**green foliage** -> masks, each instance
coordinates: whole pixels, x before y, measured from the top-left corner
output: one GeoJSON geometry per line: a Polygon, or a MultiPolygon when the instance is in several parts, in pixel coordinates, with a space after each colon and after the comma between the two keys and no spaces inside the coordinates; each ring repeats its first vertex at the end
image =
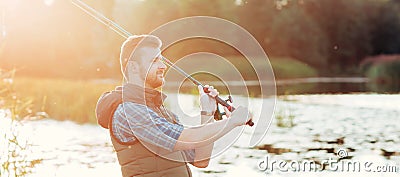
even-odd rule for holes
{"type": "Polygon", "coordinates": [[[361,59],[371,54],[372,53],[371,36],[373,36],[372,30],[374,29],[373,20],[377,15],[377,7],[380,2],[371,0],[353,0],[349,1],[345,0],[311,0],[305,1],[305,5],[304,7],[311,18],[315,21],[325,34],[327,38],[326,39],[328,51],[327,55],[325,55],[329,69],[324,68],[320,71],[325,71],[339,73],[343,72],[348,67],[357,66],[361,59]]]}
{"type": "Polygon", "coordinates": [[[271,64],[274,71],[275,77],[279,79],[295,78],[310,77],[317,77],[318,73],[316,69],[307,64],[294,59],[288,58],[271,58],[271,64]]]}
{"type": "Polygon", "coordinates": [[[307,63],[315,67],[325,68],[327,66],[328,46],[328,42],[329,40],[324,32],[316,21],[312,20],[301,5],[295,3],[288,5],[283,9],[275,13],[273,19],[270,23],[271,27],[271,32],[269,37],[271,45],[269,49],[274,56],[290,57],[307,63]]]}
{"type": "Polygon", "coordinates": [[[379,7],[379,15],[375,21],[375,28],[373,32],[374,34],[372,37],[372,43],[374,51],[373,55],[388,54],[396,54],[400,53],[400,35],[398,35],[400,30],[400,14],[398,13],[400,10],[400,1],[392,0],[387,3],[379,7]]]}
{"type": "MultiPolygon", "coordinates": [[[[269,68],[263,68],[267,64],[264,58],[256,58],[251,66],[246,58],[239,56],[229,56],[225,57],[232,65],[226,64],[222,64],[218,63],[218,68],[214,68],[218,60],[214,60],[214,62],[203,62],[206,61],[213,61],[213,59],[202,57],[197,57],[192,59],[190,63],[189,62],[183,63],[178,63],[178,67],[182,68],[190,73],[189,71],[193,71],[204,70],[208,70],[212,73],[220,77],[225,81],[236,81],[240,79],[236,77],[237,75],[236,71],[240,72],[238,74],[246,80],[258,80],[255,71],[265,70],[269,68]]],[[[270,62],[276,79],[300,78],[305,77],[314,77],[318,76],[318,72],[315,68],[305,63],[292,58],[284,57],[270,57],[270,62]]],[[[195,78],[200,80],[215,81],[217,79],[212,77],[206,74],[200,75],[194,75],[195,78]]],[[[172,71],[167,75],[167,79],[171,79],[170,81],[176,81],[172,79],[177,79],[182,78],[179,73],[172,71]]]]}
{"type": "Polygon", "coordinates": [[[367,58],[362,62],[361,67],[365,75],[370,79],[371,83],[369,86],[372,87],[373,90],[381,92],[398,92],[400,89],[400,55],[381,55],[379,56],[371,57],[367,58]]]}
{"type": "MultiPolygon", "coordinates": [[[[104,1],[86,0],[87,3],[134,34],[148,33],[161,25],[176,19],[197,15],[204,15],[220,17],[234,22],[243,27],[251,33],[270,56],[289,57],[306,63],[318,69],[319,73],[323,75],[341,74],[351,70],[366,56],[387,53],[398,53],[400,44],[399,34],[400,24],[399,3],[395,0],[385,0],[381,1],[371,0],[285,0],[277,1],[243,0],[197,1],[193,0],[185,1],[174,0],[170,1],[149,0],[137,1],[104,1]]],[[[0,67],[10,69],[16,67],[21,68],[19,75],[42,77],[57,77],[78,79],[99,78],[120,78],[119,59],[119,50],[123,39],[106,27],[82,12],[68,1],[54,1],[51,6],[45,6],[42,1],[26,3],[18,1],[6,4],[1,10],[6,12],[4,18],[7,35],[1,36],[0,53],[1,60],[0,67]],[[27,21],[30,27],[26,30],[27,21]],[[12,28],[12,32],[7,31],[12,28]]],[[[206,42],[183,43],[169,52],[173,54],[172,58],[177,58],[196,50],[216,52],[221,55],[238,55],[229,47],[216,47],[206,42]]],[[[216,29],[229,34],[229,29],[216,29]]],[[[176,28],[185,29],[185,25],[176,28]]]]}

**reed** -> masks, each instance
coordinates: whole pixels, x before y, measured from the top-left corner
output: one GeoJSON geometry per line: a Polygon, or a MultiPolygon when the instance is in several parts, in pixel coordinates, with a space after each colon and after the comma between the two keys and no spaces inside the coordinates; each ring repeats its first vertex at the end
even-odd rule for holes
{"type": "Polygon", "coordinates": [[[60,79],[26,78],[28,77],[20,78],[15,78],[15,91],[22,97],[28,98],[32,100],[33,106],[32,108],[33,112],[45,112],[52,118],[59,120],[71,120],[80,123],[96,123],[95,112],[95,106],[100,95],[104,92],[114,89],[117,84],[112,82],[106,83],[95,81],[74,80],[60,79]]]}
{"type": "Polygon", "coordinates": [[[32,113],[31,106],[32,108],[32,100],[19,96],[16,91],[14,82],[15,69],[8,71],[0,69],[0,120],[1,124],[0,135],[0,156],[0,176],[9,177],[22,177],[32,173],[33,168],[43,160],[41,159],[33,158],[31,149],[32,145],[27,137],[24,133],[22,125],[22,120],[30,117],[32,113]]]}
{"type": "Polygon", "coordinates": [[[294,120],[296,116],[294,113],[294,109],[289,107],[281,107],[275,112],[274,116],[276,120],[276,124],[278,127],[287,128],[291,128],[295,126],[294,120]]]}

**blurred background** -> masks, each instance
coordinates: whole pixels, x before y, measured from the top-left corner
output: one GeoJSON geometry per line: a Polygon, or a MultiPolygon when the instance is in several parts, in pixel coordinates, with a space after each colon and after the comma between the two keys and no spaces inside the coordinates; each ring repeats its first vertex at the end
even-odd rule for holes
{"type": "MultiPolygon", "coordinates": [[[[201,1],[191,0],[185,1],[171,0],[167,1],[151,0],[138,0],[130,1],[118,0],[102,1],[89,0],[85,2],[133,34],[144,34],[150,32],[160,25],[179,18],[198,15],[205,15],[223,18],[238,24],[250,32],[258,41],[273,62],[281,60],[290,60],[294,63],[302,63],[307,70],[300,73],[276,73],[277,78],[313,76],[364,76],[360,66],[367,57],[372,57],[380,62],[399,59],[390,59],[384,55],[394,55],[400,52],[400,37],[398,33],[400,29],[399,11],[400,5],[399,0],[354,0],[350,1],[340,0],[279,0],[261,1],[227,0],[215,1],[209,0],[201,1]]],[[[124,39],[83,12],[68,1],[54,0],[1,0],[1,26],[1,46],[0,51],[1,67],[5,69],[18,68],[18,75],[36,77],[81,79],[102,78],[119,78],[119,48],[124,39]]],[[[210,40],[188,40],[180,43],[165,52],[172,59],[177,59],[185,55],[198,51],[214,52],[226,56],[238,55],[235,50],[223,45],[216,47],[220,43],[210,40]]],[[[364,69],[368,69],[370,65],[366,64],[364,69]]]]}
{"type": "MultiPolygon", "coordinates": [[[[133,34],[146,34],[163,24],[180,18],[199,15],[214,16],[232,21],[250,32],[260,44],[267,54],[272,65],[277,83],[278,95],[313,93],[340,93],[363,92],[395,93],[400,91],[400,61],[398,53],[400,53],[400,16],[399,12],[400,0],[270,0],[266,1],[248,0],[222,0],[218,1],[208,0],[203,1],[191,0],[185,1],[171,0],[167,1],[151,0],[113,0],[107,1],[85,0],[86,3],[120,25],[133,34]]],[[[53,113],[65,117],[74,117],[64,110],[52,109],[55,103],[59,105],[65,100],[63,95],[68,94],[75,101],[88,100],[72,96],[79,91],[92,102],[102,90],[109,90],[120,84],[121,78],[119,60],[119,53],[123,38],[76,7],[68,0],[1,0],[0,7],[0,68],[5,71],[15,70],[15,87],[25,97],[30,96],[34,100],[36,109],[57,110],[53,113]]],[[[239,52],[230,46],[214,40],[197,38],[179,42],[166,49],[163,53],[166,57],[175,62],[186,55],[196,52],[209,52],[217,54],[229,60],[248,82],[258,80],[254,70],[265,69],[256,63],[253,69],[239,52]]],[[[260,84],[247,85],[251,96],[260,96],[260,84]]],[[[232,70],[219,68],[226,81],[236,81],[231,75],[232,70]]],[[[198,75],[196,78],[207,82],[216,78],[198,75]]],[[[93,115],[89,112],[83,116],[93,120],[93,115]]],[[[188,93],[194,92],[192,87],[182,90],[188,93]]],[[[226,87],[219,87],[223,93],[227,93],[226,87]]],[[[213,69],[213,63],[203,63],[213,69]]],[[[230,29],[224,29],[228,34],[230,29]]],[[[259,62],[266,62],[260,58],[259,62]]],[[[180,66],[186,68],[192,66],[180,66]]]]}
{"type": "MultiPolygon", "coordinates": [[[[326,120],[320,120],[320,124],[314,124],[314,115],[309,115],[309,104],[316,106],[323,118],[342,108],[344,112],[328,120],[350,121],[354,126],[337,134],[320,137],[325,132],[316,132],[310,139],[327,144],[347,145],[347,136],[338,134],[346,132],[350,135],[355,132],[363,135],[355,138],[366,140],[357,145],[350,145],[356,153],[353,146],[370,150],[389,160],[393,156],[399,157],[399,151],[386,148],[393,145],[384,144],[375,149],[375,142],[391,142],[398,145],[399,137],[398,126],[368,135],[361,132],[375,126],[372,119],[365,124],[372,126],[358,127],[360,119],[368,120],[372,117],[388,118],[393,122],[398,121],[400,107],[396,106],[400,89],[400,0],[203,0],[102,0],[85,0],[86,3],[120,25],[132,34],[146,34],[163,24],[180,18],[200,15],[219,17],[236,23],[251,33],[262,47],[269,57],[277,81],[278,105],[275,117],[277,130],[276,137],[286,136],[292,127],[311,129],[316,126],[324,127],[326,120]],[[392,139],[378,139],[385,134],[393,134],[392,139]],[[364,114],[365,108],[378,109],[373,112],[364,114]],[[316,94],[334,94],[329,96],[315,95],[316,94]],[[299,94],[310,94],[308,98],[299,94]],[[375,104],[363,104],[371,101],[375,104]]],[[[51,118],[59,120],[69,120],[75,123],[95,123],[94,110],[97,99],[101,93],[112,89],[121,83],[119,53],[123,38],[76,7],[67,0],[0,0],[0,103],[0,114],[16,120],[51,118]]],[[[254,81],[258,79],[254,71],[259,69],[257,63],[253,69],[240,53],[228,45],[209,39],[192,39],[179,42],[166,49],[163,54],[174,62],[187,55],[196,52],[209,52],[217,54],[229,60],[239,70],[246,81],[254,81]]],[[[260,85],[250,83],[247,87],[253,99],[260,99],[260,85]]],[[[260,146],[259,149],[286,153],[286,148],[272,148],[275,142],[266,142],[267,146],[260,146]]],[[[195,77],[206,83],[214,80],[206,75],[199,75],[195,77]]],[[[235,81],[236,78],[230,78],[230,70],[222,70],[228,81],[235,81]]],[[[45,122],[34,126],[48,125],[55,126],[60,122],[45,122]]],[[[98,147],[91,142],[84,149],[94,150],[98,147]]],[[[100,164],[114,163],[115,159],[110,154],[109,160],[100,164]]],[[[332,154],[336,146],[321,150],[332,154]]],[[[196,93],[195,89],[189,87],[184,93],[196,93]]],[[[382,130],[391,125],[383,124],[375,130],[382,130]]],[[[111,145],[106,143],[101,145],[108,151],[111,145]]],[[[68,121],[66,126],[81,127],[68,121]]],[[[227,94],[225,87],[220,86],[222,93],[227,94]]],[[[211,63],[203,63],[211,68],[216,67],[211,63]]],[[[226,171],[221,173],[228,176],[234,174],[226,171]]],[[[297,154],[311,151],[307,148],[297,154]]],[[[198,172],[197,175],[210,174],[206,172],[198,172]]],[[[298,158],[305,160],[305,156],[299,155],[298,158]]],[[[282,147],[287,147],[288,139],[282,147]]],[[[72,154],[64,154],[66,159],[72,154]]],[[[329,129],[332,133],[337,130],[329,129]]]]}

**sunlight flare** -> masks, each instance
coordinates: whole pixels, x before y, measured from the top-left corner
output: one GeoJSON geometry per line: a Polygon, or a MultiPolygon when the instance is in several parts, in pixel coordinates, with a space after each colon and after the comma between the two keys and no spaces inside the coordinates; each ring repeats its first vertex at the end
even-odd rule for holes
{"type": "Polygon", "coordinates": [[[47,6],[51,6],[54,2],[54,0],[44,0],[44,4],[47,6]]]}
{"type": "Polygon", "coordinates": [[[6,32],[5,17],[5,10],[2,10],[1,18],[0,21],[1,19],[0,24],[1,34],[3,38],[5,37],[7,33],[6,32]]]}

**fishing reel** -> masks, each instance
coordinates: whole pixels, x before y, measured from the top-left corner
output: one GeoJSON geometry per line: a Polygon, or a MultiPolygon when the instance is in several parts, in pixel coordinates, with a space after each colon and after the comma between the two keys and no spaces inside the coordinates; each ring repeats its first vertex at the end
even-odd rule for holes
{"type": "MultiPolygon", "coordinates": [[[[215,104],[217,104],[217,108],[214,114],[214,119],[216,120],[220,120],[224,119],[221,117],[227,114],[226,113],[225,111],[221,112],[219,106],[218,102],[215,104]]],[[[233,102],[233,100],[230,94],[228,97],[229,98],[225,100],[225,102],[229,102],[231,105],[233,102]]]]}

